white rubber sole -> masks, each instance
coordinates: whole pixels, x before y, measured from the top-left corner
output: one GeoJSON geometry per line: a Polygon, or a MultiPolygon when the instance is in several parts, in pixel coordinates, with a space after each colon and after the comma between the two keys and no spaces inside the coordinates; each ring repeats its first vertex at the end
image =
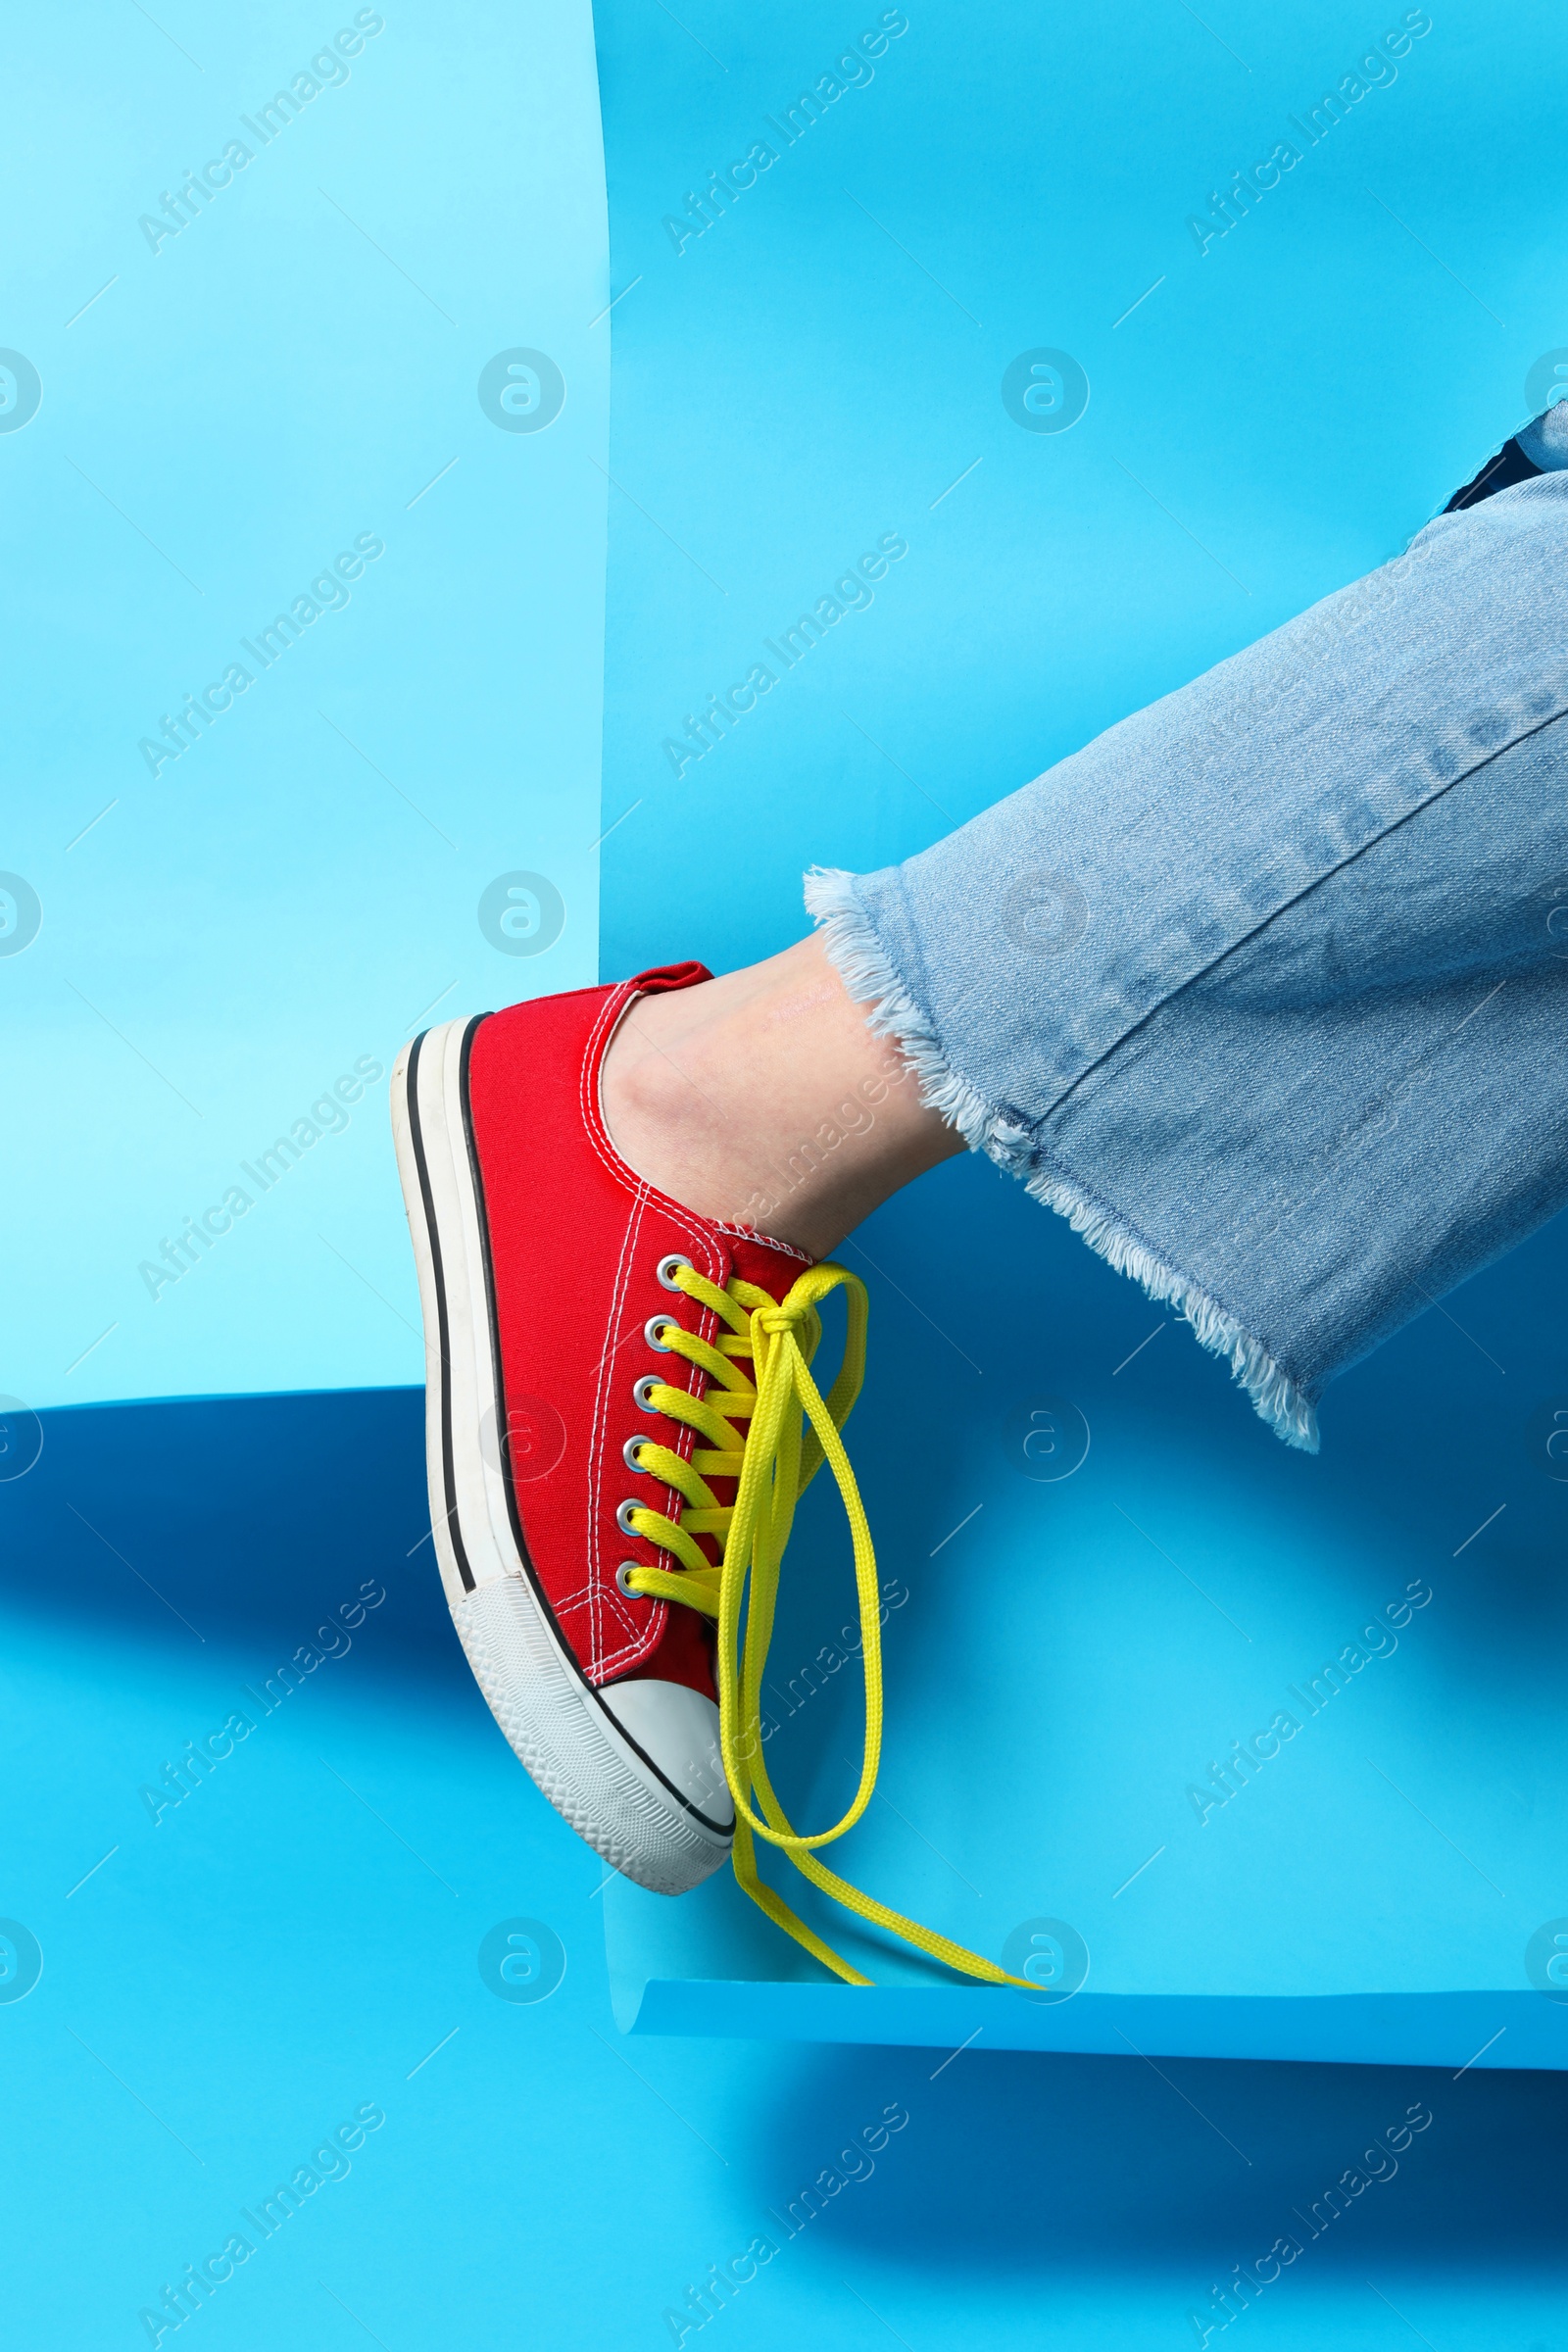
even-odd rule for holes
{"type": "MultiPolygon", "coordinates": [[[[608,1702],[583,1676],[534,1579],[516,1525],[495,1432],[502,1426],[489,1270],[466,1111],[466,1056],[477,1021],[446,1023],[423,1034],[399,1054],[390,1088],[394,1139],[418,1277],[426,1358],[426,1457],[433,1544],[451,1613],[475,1679],[513,1750],[550,1802],[606,1861],[648,1889],[670,1894],[687,1891],[719,1868],[730,1852],[729,1794],[710,1768],[692,1772],[698,1802],[690,1801],[612,1716],[608,1702]]],[[[668,1686],[625,1686],[650,1694],[668,1686]]]]}

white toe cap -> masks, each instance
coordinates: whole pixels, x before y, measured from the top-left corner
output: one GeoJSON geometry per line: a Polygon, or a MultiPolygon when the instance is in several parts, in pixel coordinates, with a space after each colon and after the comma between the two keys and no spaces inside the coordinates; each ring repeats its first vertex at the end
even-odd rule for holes
{"type": "Polygon", "coordinates": [[[640,1679],[619,1682],[599,1691],[600,1700],[625,1734],[676,1792],[714,1828],[727,1835],[733,1826],[733,1807],[719,1749],[719,1712],[712,1700],[688,1687],[664,1681],[640,1679]]]}

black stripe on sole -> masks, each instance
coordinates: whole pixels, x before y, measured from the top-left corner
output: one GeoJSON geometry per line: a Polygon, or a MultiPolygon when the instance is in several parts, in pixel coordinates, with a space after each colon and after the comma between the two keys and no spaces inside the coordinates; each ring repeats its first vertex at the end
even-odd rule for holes
{"type": "MultiPolygon", "coordinates": [[[[583,1672],[531,1560],[522,1527],[503,1434],[508,1427],[493,1264],[483,1181],[474,1139],[469,1087],[469,1065],[474,1039],[485,1014],[468,1021],[460,1048],[459,1072],[460,1114],[481,1246],[484,1324],[488,1334],[501,1479],[516,1559],[564,1664],[621,1742],[633,1753],[681,1811],[718,1839],[729,1838],[734,1823],[712,1819],[689,1799],[667,1777],[628,1731],[583,1672]]],[[[404,1082],[410,1132],[417,1170],[437,1305],[441,1381],[440,1414],[443,1491],[448,1528],[466,1594],[477,1589],[464,1542],[456,1482],[452,1423],[450,1338],[446,1278],[417,1100],[417,1079],[422,1048],[433,1032],[425,1032],[412,1046],[404,1082]]]]}

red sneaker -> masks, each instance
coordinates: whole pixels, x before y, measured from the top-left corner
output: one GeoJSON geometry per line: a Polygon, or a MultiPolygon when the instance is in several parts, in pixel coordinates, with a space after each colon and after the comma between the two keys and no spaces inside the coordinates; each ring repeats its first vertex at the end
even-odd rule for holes
{"type": "MultiPolygon", "coordinates": [[[[650,1393],[668,1383],[702,1403],[713,1372],[660,1344],[661,1328],[675,1321],[715,1354],[727,1329],[713,1309],[680,1287],[684,1267],[721,1290],[735,1276],[781,1299],[811,1260],[787,1247],[692,1213],[638,1177],[616,1152],[602,1119],[599,1079],[611,1034],[638,995],[686,987],[710,975],[693,962],[432,1028],[404,1051],[392,1077],[393,1131],[417,1267],[426,1341],[427,1464],[435,1549],[455,1624],[479,1686],[510,1743],[549,1800],[607,1861],[648,1888],[675,1894],[704,1881],[729,1855],[735,1819],[719,1749],[711,1625],[697,1609],[639,1592],[625,1581],[633,1569],[679,1572],[720,1555],[704,1514],[635,1456],[645,1447],[691,1459],[699,1432],[656,1404],[650,1393]],[[669,1549],[634,1531],[631,1513],[662,1514],[669,1549]]],[[[705,1456],[716,1503],[734,1495],[713,1452],[705,1456]]]]}

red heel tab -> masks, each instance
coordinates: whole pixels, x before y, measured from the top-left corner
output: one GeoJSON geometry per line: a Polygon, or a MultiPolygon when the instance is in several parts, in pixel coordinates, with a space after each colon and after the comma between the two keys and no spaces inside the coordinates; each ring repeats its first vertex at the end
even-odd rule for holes
{"type": "Polygon", "coordinates": [[[709,980],[714,975],[699,961],[687,961],[667,966],[652,968],[637,975],[626,985],[639,994],[670,993],[709,980]]]}

